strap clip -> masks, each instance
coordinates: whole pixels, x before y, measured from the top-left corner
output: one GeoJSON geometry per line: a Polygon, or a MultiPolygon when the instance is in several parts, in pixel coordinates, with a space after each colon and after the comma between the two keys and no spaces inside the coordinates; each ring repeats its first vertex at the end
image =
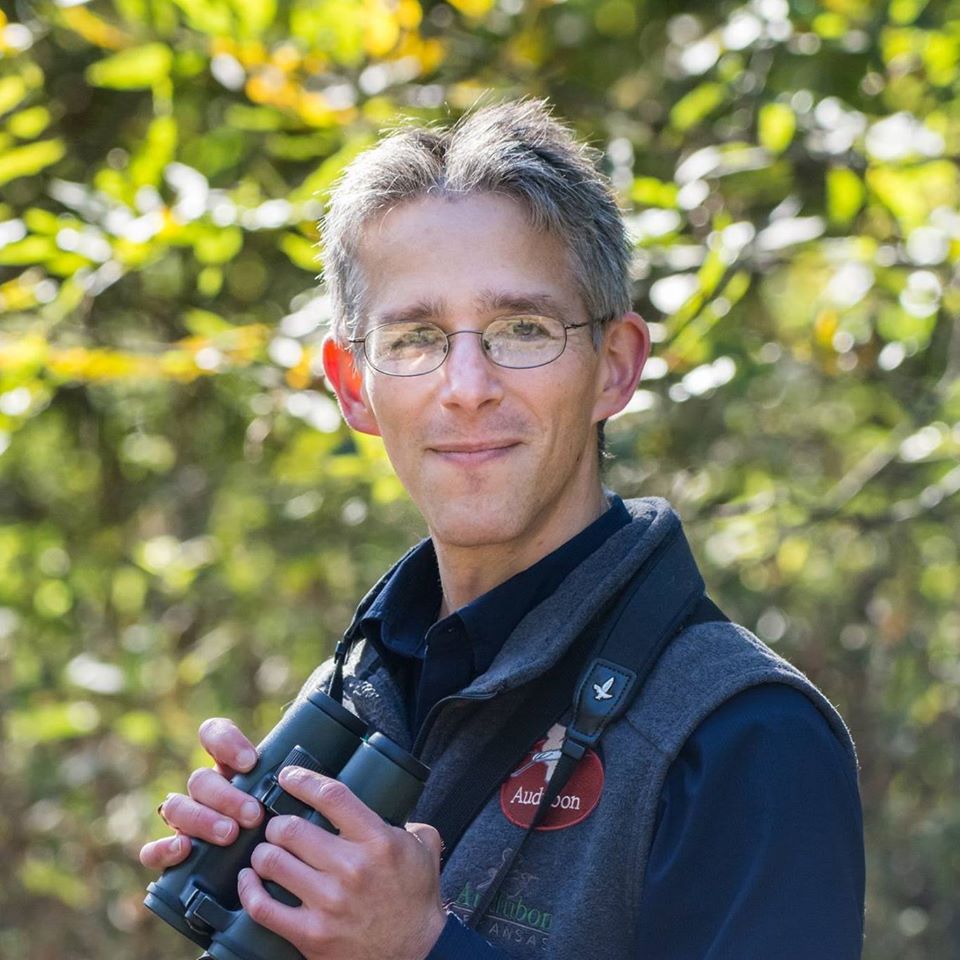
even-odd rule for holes
{"type": "Polygon", "coordinates": [[[582,744],[580,755],[589,747],[595,746],[609,723],[622,714],[631,701],[631,694],[638,678],[635,671],[598,656],[590,664],[583,676],[574,698],[574,713],[567,732],[567,741],[572,737],[582,744]]]}

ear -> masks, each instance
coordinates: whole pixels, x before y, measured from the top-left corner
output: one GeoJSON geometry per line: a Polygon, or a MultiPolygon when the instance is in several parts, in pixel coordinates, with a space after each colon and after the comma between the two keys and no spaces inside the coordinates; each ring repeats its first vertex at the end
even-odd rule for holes
{"type": "Polygon", "coordinates": [[[650,335],[645,321],[635,312],[627,312],[618,319],[611,322],[605,331],[603,342],[600,348],[600,363],[597,395],[593,415],[594,423],[606,419],[624,408],[635,392],[644,365],[650,353],[650,335]]]}
{"type": "Polygon", "coordinates": [[[322,343],[322,358],[325,375],[336,394],[343,417],[351,428],[360,432],[379,436],[380,432],[375,416],[370,408],[363,385],[362,375],[357,368],[354,356],[349,348],[339,343],[329,335],[322,343]]]}

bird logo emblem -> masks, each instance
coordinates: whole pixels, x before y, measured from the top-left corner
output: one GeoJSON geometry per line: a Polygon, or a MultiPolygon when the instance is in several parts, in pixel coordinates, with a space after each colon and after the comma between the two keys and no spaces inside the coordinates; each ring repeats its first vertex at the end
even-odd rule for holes
{"type": "Polygon", "coordinates": [[[594,699],[597,701],[612,699],[613,695],[610,691],[615,681],[615,676],[610,676],[602,685],[597,683],[593,683],[594,695],[594,699]]]}

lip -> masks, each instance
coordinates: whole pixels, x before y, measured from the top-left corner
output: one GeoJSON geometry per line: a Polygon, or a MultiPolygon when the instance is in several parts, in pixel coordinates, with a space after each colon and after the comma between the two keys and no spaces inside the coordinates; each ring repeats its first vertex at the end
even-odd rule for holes
{"type": "Polygon", "coordinates": [[[497,440],[443,445],[429,448],[429,452],[451,463],[467,465],[483,464],[500,458],[506,455],[519,444],[515,441],[505,441],[497,440]]]}

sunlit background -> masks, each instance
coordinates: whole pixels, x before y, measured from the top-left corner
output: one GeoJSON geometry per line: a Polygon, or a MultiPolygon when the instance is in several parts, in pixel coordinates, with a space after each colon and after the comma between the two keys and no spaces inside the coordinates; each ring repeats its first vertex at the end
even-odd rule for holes
{"type": "Polygon", "coordinates": [[[597,149],[621,196],[635,245],[636,302],[653,330],[656,351],[630,408],[610,425],[610,483],[625,495],[664,494],[679,508],[720,605],[812,675],[845,714],[859,746],[868,835],[867,960],[956,960],[960,955],[960,497],[960,213],[960,3],[917,0],[778,0],[685,4],[660,0],[101,0],[55,3],[16,1],[0,12],[0,706],[0,955],[6,960],[192,957],[191,947],[139,907],[148,874],[135,862],[138,845],[159,832],[154,805],[201,762],[194,731],[203,717],[226,713],[259,737],[332,644],[364,589],[422,529],[375,440],[348,435],[321,375],[317,349],[328,317],[316,223],[331,184],[347,161],[399,118],[451,119],[482,97],[544,95],[597,149]]]}

